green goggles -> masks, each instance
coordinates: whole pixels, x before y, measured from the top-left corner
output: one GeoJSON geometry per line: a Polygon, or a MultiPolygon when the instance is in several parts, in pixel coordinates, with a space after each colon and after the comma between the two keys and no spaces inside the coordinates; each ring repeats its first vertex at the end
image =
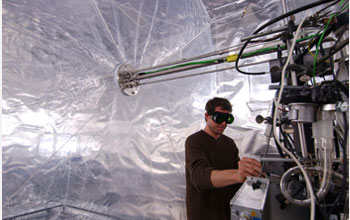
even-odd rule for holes
{"type": "Polygon", "coordinates": [[[214,122],[219,124],[225,121],[227,123],[225,124],[229,124],[233,123],[234,119],[234,116],[232,114],[228,113],[218,112],[214,112],[211,116],[211,117],[214,122]]]}

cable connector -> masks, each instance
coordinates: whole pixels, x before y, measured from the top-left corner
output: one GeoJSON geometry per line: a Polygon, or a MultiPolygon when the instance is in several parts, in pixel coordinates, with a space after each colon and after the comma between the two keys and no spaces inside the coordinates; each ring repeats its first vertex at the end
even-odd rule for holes
{"type": "Polygon", "coordinates": [[[348,103],[346,102],[337,102],[336,107],[337,111],[340,112],[344,112],[348,111],[349,107],[348,103]]]}

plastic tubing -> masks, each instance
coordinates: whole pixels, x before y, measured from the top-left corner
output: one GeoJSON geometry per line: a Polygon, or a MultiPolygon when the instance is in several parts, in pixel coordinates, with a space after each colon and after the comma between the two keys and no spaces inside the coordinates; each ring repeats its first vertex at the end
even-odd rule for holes
{"type": "MultiPolygon", "coordinates": [[[[328,140],[324,139],[322,140],[318,139],[315,143],[316,144],[324,149],[323,152],[319,151],[321,155],[320,158],[323,158],[323,167],[319,166],[315,167],[307,167],[306,169],[310,171],[316,171],[320,173],[323,173],[321,185],[316,194],[318,199],[321,200],[327,193],[329,189],[331,177],[332,177],[332,161],[333,163],[332,153],[333,147],[332,149],[333,140],[328,140]],[[324,146],[329,146],[325,148],[324,146]]],[[[281,178],[280,186],[281,192],[288,200],[297,205],[302,206],[306,206],[310,204],[311,200],[310,198],[302,200],[299,200],[292,197],[288,191],[288,178],[292,175],[301,173],[298,171],[300,170],[298,166],[291,168],[285,172],[281,178]]]]}
{"type": "Polygon", "coordinates": [[[289,50],[288,57],[282,70],[281,77],[281,84],[280,89],[277,100],[275,104],[276,107],[274,112],[273,121],[273,133],[276,141],[279,146],[293,159],[298,166],[300,170],[304,176],[306,182],[308,194],[310,195],[311,201],[310,220],[314,220],[315,216],[315,197],[312,186],[311,182],[306,171],[296,157],[282,145],[278,138],[276,128],[278,106],[280,102],[284,86],[285,74],[288,65],[292,57],[292,56],[296,41],[300,32],[302,26],[307,17],[306,15],[299,24],[292,42],[291,48],[289,48],[289,50]]]}
{"type": "MultiPolygon", "coordinates": [[[[334,111],[330,111],[322,110],[322,116],[321,120],[313,123],[313,130],[314,142],[316,147],[316,151],[320,155],[316,155],[322,160],[323,159],[323,175],[321,184],[319,189],[317,193],[318,198],[321,199],[325,196],[328,191],[332,173],[333,156],[332,154],[334,146],[333,137],[334,139],[333,132],[333,120],[335,119],[335,115],[334,111]]],[[[320,168],[322,165],[322,163],[320,163],[320,168]]]]}
{"type": "Polygon", "coordinates": [[[333,140],[326,139],[322,139],[320,140],[318,139],[314,141],[317,146],[319,143],[316,142],[321,142],[320,144],[323,150],[324,155],[323,156],[324,160],[323,169],[323,175],[321,185],[316,195],[317,195],[318,199],[322,199],[327,193],[329,189],[331,179],[332,175],[332,169],[333,159],[332,155],[333,149],[333,140]]]}

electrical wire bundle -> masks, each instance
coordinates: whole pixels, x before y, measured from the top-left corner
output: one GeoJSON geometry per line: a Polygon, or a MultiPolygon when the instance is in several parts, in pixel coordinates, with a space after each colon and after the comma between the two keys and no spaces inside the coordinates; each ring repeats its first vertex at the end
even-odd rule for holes
{"type": "MultiPolygon", "coordinates": [[[[341,132],[334,130],[334,137],[336,155],[341,161],[342,167],[335,164],[333,166],[334,175],[341,173],[341,183],[337,188],[336,192],[333,192],[323,198],[319,198],[320,193],[315,191],[317,188],[313,175],[309,172],[315,168],[310,169],[304,163],[306,158],[298,154],[296,147],[298,140],[293,140],[289,133],[283,129],[283,125],[287,125],[291,123],[283,116],[289,113],[288,104],[292,102],[308,102],[320,106],[330,103],[343,104],[347,105],[348,101],[348,80],[341,82],[338,79],[341,62],[349,62],[341,57],[338,60],[338,72],[335,72],[335,61],[333,57],[348,44],[348,39],[342,39],[344,34],[348,29],[348,12],[346,12],[349,6],[348,1],[320,1],[312,3],[289,12],[283,15],[271,20],[257,29],[252,35],[256,35],[265,28],[283,19],[295,14],[323,4],[331,3],[312,15],[310,13],[301,20],[297,28],[295,29],[293,20],[289,21],[288,26],[289,33],[285,35],[280,34],[265,40],[248,40],[245,42],[236,58],[235,66],[238,72],[248,75],[255,75],[266,74],[266,72],[245,72],[239,68],[239,60],[245,56],[244,50],[250,42],[264,42],[287,36],[286,42],[292,40],[292,44],[288,44],[288,55],[286,59],[282,60],[279,53],[280,63],[283,67],[280,72],[280,82],[274,103],[272,113],[272,130],[274,139],[280,154],[283,158],[288,157],[292,158],[302,175],[304,183],[306,186],[308,196],[311,201],[310,219],[320,218],[328,220],[331,214],[338,213],[347,214],[347,210],[348,190],[348,157],[347,153],[348,149],[348,127],[347,108],[337,108],[343,118],[337,117],[335,121],[342,126],[341,132]],[[299,38],[302,28],[312,27],[318,31],[308,36],[299,38]],[[294,70],[294,74],[299,71],[308,76],[302,80],[293,81],[291,78],[294,70]],[[335,36],[332,44],[323,40],[332,35],[335,36]],[[308,41],[302,46],[297,44],[302,41],[308,41]],[[312,60],[304,58],[309,54],[312,56],[312,60]],[[326,50],[322,44],[328,43],[328,47],[326,50]],[[315,52],[310,51],[315,46],[315,52]],[[321,52],[322,58],[317,57],[321,52]],[[331,80],[325,78],[331,76],[331,80]],[[286,98],[287,94],[291,97],[286,98]],[[320,76],[319,80],[315,79],[320,76]]],[[[328,171],[324,170],[323,179],[328,171]]]]}

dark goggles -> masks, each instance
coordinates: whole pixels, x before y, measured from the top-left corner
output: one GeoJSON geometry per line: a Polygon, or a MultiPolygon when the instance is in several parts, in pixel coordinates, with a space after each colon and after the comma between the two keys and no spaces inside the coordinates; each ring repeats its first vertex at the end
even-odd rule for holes
{"type": "Polygon", "coordinates": [[[225,121],[227,123],[225,124],[229,124],[233,123],[234,119],[234,116],[232,114],[228,113],[218,112],[214,112],[211,116],[212,120],[217,123],[219,124],[225,121]]]}

